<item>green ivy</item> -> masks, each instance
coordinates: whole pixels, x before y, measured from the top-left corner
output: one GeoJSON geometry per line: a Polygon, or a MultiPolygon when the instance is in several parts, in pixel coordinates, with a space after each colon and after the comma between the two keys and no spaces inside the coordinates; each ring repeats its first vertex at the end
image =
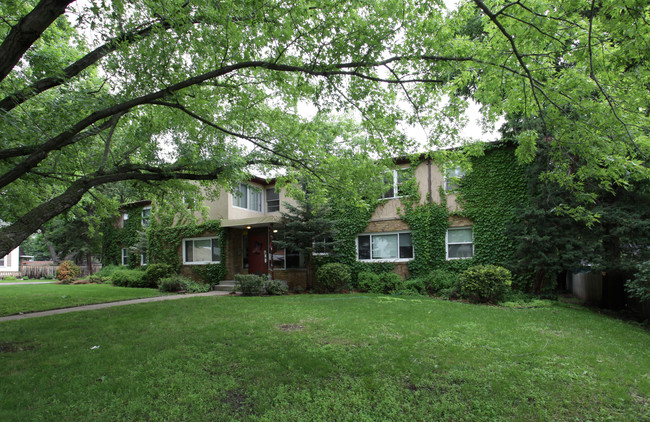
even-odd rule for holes
{"type": "MultiPolygon", "coordinates": [[[[139,239],[139,232],[143,231],[141,216],[143,206],[132,206],[123,209],[123,212],[129,214],[129,219],[125,220],[123,227],[116,227],[112,221],[105,224],[102,229],[103,236],[102,241],[102,261],[104,265],[121,265],[122,248],[127,248],[136,244],[139,239]]],[[[131,254],[129,261],[129,267],[136,268],[141,261],[131,254]]]]}
{"type": "Polygon", "coordinates": [[[472,158],[472,171],[461,180],[459,191],[459,200],[463,210],[460,215],[467,217],[473,222],[474,242],[475,255],[473,260],[479,264],[491,264],[504,266],[512,260],[516,247],[513,240],[508,232],[515,219],[515,210],[528,201],[527,189],[528,183],[525,173],[525,167],[519,164],[514,154],[514,148],[506,144],[500,144],[488,148],[483,156],[472,158]]]}
{"type": "Polygon", "coordinates": [[[148,231],[148,242],[149,258],[151,263],[162,263],[171,265],[179,271],[181,264],[178,254],[178,249],[181,244],[183,238],[187,238],[199,236],[205,233],[212,233],[219,238],[219,242],[221,257],[221,263],[217,264],[211,264],[209,271],[206,268],[201,275],[202,270],[198,269],[197,274],[203,278],[224,277],[227,271],[225,266],[226,258],[226,241],[225,230],[221,228],[221,223],[217,220],[210,220],[200,224],[191,224],[180,226],[164,227],[152,218],[152,223],[148,231]]]}

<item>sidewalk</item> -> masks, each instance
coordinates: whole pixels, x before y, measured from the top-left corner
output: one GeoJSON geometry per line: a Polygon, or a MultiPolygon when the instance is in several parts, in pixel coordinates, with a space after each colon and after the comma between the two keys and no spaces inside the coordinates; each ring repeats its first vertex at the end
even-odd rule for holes
{"type": "Polygon", "coordinates": [[[211,291],[204,293],[182,294],[129,300],[96,304],[67,308],[36,312],[0,317],[0,322],[18,320],[74,312],[101,309],[112,307],[143,303],[155,302],[180,299],[192,297],[211,296],[228,296],[230,293],[226,291],[211,291]]]}

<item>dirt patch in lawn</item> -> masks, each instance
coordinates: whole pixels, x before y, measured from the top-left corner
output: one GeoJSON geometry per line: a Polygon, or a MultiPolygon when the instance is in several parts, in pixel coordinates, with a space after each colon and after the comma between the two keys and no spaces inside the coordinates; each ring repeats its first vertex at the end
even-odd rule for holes
{"type": "Polygon", "coordinates": [[[8,342],[4,343],[0,343],[0,353],[14,353],[31,350],[35,349],[35,345],[25,342],[8,342]]]}
{"type": "Polygon", "coordinates": [[[278,329],[285,332],[289,332],[303,330],[305,327],[299,324],[282,324],[277,326],[278,329]]]}

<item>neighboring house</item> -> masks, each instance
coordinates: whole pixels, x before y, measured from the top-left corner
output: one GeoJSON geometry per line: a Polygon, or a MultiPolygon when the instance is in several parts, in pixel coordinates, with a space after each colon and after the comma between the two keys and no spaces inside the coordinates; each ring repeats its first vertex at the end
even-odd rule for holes
{"type": "Polygon", "coordinates": [[[7,255],[1,258],[0,259],[0,276],[7,276],[11,275],[16,276],[20,273],[20,259],[19,248],[16,248],[7,255]]]}
{"type": "Polygon", "coordinates": [[[113,230],[109,233],[103,234],[110,239],[104,241],[104,247],[110,244],[109,249],[117,249],[115,250],[103,250],[103,264],[113,264],[125,266],[133,266],[146,265],[148,261],[147,253],[145,249],[138,254],[133,252],[132,247],[136,245],[140,239],[140,233],[144,231],[149,225],[151,220],[152,204],[151,200],[143,200],[123,205],[120,209],[119,217],[111,225],[113,230]]]}

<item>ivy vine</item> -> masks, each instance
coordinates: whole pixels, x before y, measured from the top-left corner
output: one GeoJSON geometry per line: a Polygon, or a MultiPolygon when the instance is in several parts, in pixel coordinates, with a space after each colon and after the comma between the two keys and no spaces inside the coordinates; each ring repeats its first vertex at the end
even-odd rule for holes
{"type": "MultiPolygon", "coordinates": [[[[123,227],[117,227],[112,221],[105,223],[102,229],[102,262],[106,265],[121,265],[122,253],[122,248],[127,248],[136,244],[140,238],[140,234],[143,230],[141,217],[143,206],[131,206],[123,209],[122,212],[129,215],[128,219],[123,221],[123,227]]],[[[129,267],[136,268],[141,261],[131,254],[129,261],[129,267]]]]}

